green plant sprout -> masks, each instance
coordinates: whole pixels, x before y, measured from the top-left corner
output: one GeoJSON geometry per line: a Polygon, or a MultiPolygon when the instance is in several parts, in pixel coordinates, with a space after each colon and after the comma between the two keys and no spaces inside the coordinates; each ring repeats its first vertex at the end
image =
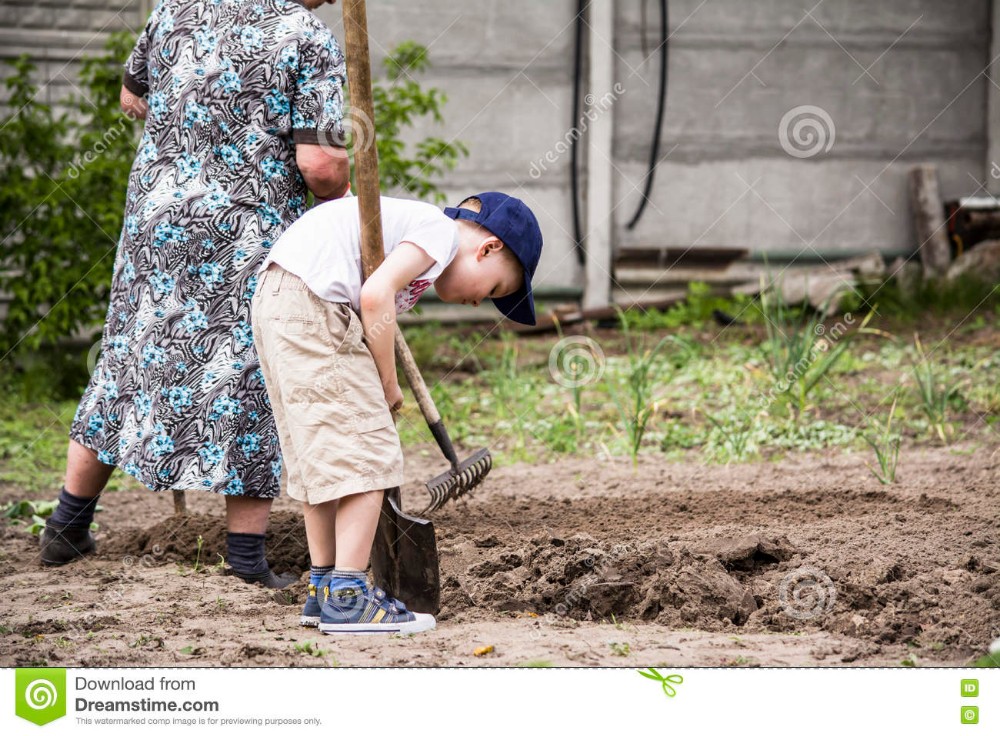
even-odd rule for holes
{"type": "Polygon", "coordinates": [[[750,454],[750,441],[755,423],[753,418],[745,419],[738,424],[727,424],[720,421],[710,414],[703,412],[704,415],[723,437],[724,441],[722,447],[726,451],[729,461],[740,461],[750,454]]]}
{"type": "Polygon", "coordinates": [[[319,658],[324,656],[327,652],[319,647],[318,643],[311,641],[302,642],[294,644],[295,651],[310,656],[319,658]]]}
{"type": "Polygon", "coordinates": [[[200,559],[204,543],[203,537],[199,534],[196,541],[196,559],[193,568],[193,572],[197,573],[201,570],[200,559]]]}
{"type": "Polygon", "coordinates": [[[676,340],[671,336],[664,337],[652,348],[645,348],[642,338],[633,338],[624,311],[619,308],[617,312],[624,335],[627,352],[627,366],[624,376],[624,389],[614,380],[609,381],[612,397],[618,409],[622,427],[626,435],[629,453],[635,467],[637,464],[637,455],[650,420],[656,408],[654,394],[665,367],[662,351],[667,344],[676,340]]]}
{"type": "Polygon", "coordinates": [[[611,650],[614,655],[624,657],[628,656],[630,653],[630,645],[626,642],[610,642],[609,645],[611,650]]]}
{"type": "Polygon", "coordinates": [[[902,437],[898,432],[894,433],[892,429],[892,423],[898,399],[898,389],[897,388],[885,426],[880,436],[874,439],[866,435],[864,439],[875,453],[879,469],[878,471],[866,462],[866,466],[869,470],[882,484],[887,485],[895,482],[899,454],[902,437]]]}
{"type": "Polygon", "coordinates": [[[786,393],[793,396],[800,415],[806,408],[808,395],[822,379],[828,375],[858,335],[868,332],[867,326],[875,314],[874,310],[870,311],[855,330],[840,329],[827,331],[822,316],[828,312],[829,299],[821,310],[793,309],[786,305],[779,285],[767,290],[762,283],[760,306],[764,318],[767,337],[762,346],[762,351],[775,383],[782,388],[778,393],[786,393]]]}
{"type": "Polygon", "coordinates": [[[950,404],[960,396],[958,391],[959,379],[947,385],[940,383],[935,368],[929,361],[918,334],[914,333],[914,344],[918,360],[912,361],[912,372],[916,381],[923,411],[934,430],[943,443],[948,444],[953,434],[954,428],[947,421],[947,413],[950,404]]]}
{"type": "MultiPolygon", "coordinates": [[[[7,503],[3,508],[2,513],[3,517],[8,519],[11,525],[20,525],[30,520],[26,531],[35,536],[40,535],[45,526],[47,518],[52,515],[58,505],[58,501],[22,500],[7,503]]],[[[95,532],[100,526],[95,522],[91,522],[90,529],[95,532]]],[[[103,511],[102,506],[96,505],[95,511],[103,511]]]]}

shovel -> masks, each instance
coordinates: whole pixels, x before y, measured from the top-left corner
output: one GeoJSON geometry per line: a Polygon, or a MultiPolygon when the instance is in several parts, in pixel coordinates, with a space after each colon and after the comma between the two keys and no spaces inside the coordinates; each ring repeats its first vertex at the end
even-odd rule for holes
{"type": "MultiPolygon", "coordinates": [[[[440,606],[440,584],[439,561],[434,528],[430,521],[407,515],[402,511],[399,487],[386,489],[371,556],[373,580],[390,595],[399,598],[413,611],[437,613],[440,606]]],[[[361,251],[363,276],[366,280],[384,260],[377,149],[374,126],[371,135],[354,150],[357,191],[361,230],[361,251]]],[[[362,120],[374,121],[374,115],[365,0],[344,0],[343,5],[347,63],[353,112],[362,120]]],[[[396,342],[402,341],[397,331],[396,342]]]]}

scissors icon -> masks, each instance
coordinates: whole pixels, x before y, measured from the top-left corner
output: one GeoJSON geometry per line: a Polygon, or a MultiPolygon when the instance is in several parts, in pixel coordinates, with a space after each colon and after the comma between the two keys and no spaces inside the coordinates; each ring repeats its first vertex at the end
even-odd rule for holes
{"type": "Polygon", "coordinates": [[[663,690],[667,697],[673,697],[678,693],[672,685],[678,685],[683,683],[683,677],[678,674],[672,674],[665,676],[661,675],[656,669],[649,667],[648,672],[639,670],[639,674],[647,678],[660,682],[663,690]]]}

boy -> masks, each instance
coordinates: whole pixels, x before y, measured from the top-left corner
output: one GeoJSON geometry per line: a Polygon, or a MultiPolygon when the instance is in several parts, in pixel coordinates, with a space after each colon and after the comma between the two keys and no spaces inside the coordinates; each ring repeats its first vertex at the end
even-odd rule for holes
{"type": "Polygon", "coordinates": [[[526,324],[535,324],[531,283],[543,245],[537,220],[524,202],[496,191],[465,199],[457,208],[439,209],[426,203],[383,197],[381,202],[386,259],[362,285],[359,211],[356,197],[334,200],[314,207],[283,233],[262,266],[252,308],[253,335],[276,424],[285,470],[282,478],[289,496],[302,502],[311,562],[310,590],[301,621],[326,633],[417,632],[435,628],[432,615],[407,611],[405,604],[367,582],[366,571],[382,504],[383,489],[401,485],[403,458],[393,416],[404,400],[397,379],[393,347],[396,314],[411,308],[432,282],[442,301],[476,305],[488,297],[507,318],[526,324]]]}

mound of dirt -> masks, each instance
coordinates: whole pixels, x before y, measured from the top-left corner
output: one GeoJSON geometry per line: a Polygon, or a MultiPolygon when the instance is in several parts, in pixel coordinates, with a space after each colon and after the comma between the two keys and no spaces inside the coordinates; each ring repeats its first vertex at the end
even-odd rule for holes
{"type": "MultiPolygon", "coordinates": [[[[102,558],[131,558],[140,560],[146,566],[168,562],[182,562],[194,564],[197,559],[202,565],[211,566],[226,556],[226,520],[223,516],[195,513],[169,517],[147,528],[127,529],[103,538],[99,550],[102,558]]],[[[310,568],[304,525],[301,514],[287,511],[277,511],[270,515],[266,544],[267,556],[272,569],[278,572],[290,571],[299,574],[310,568]]]]}
{"type": "Polygon", "coordinates": [[[443,617],[464,609],[484,607],[500,611],[526,611],[552,622],[569,620],[643,620],[674,628],[685,627],[716,631],[738,628],[744,631],[795,632],[812,629],[890,644],[923,640],[958,646],[995,630],[1000,600],[1000,575],[995,564],[967,554],[963,566],[945,571],[931,561],[919,562],[893,555],[875,555],[867,559],[837,558],[835,550],[812,552],[794,548],[785,535],[752,534],[732,537],[717,536],[686,543],[656,539],[627,544],[603,543],[584,533],[565,538],[538,534],[523,546],[489,546],[485,558],[444,580],[443,617]]]}
{"type": "Polygon", "coordinates": [[[591,535],[577,534],[566,539],[536,535],[524,547],[501,549],[466,570],[467,584],[463,586],[457,578],[445,581],[444,606],[449,609],[468,607],[468,599],[501,610],[527,611],[581,619],[635,618],[676,626],[697,626],[710,630],[730,624],[743,625],[759,607],[751,591],[726,568],[754,569],[786,559],[793,553],[786,540],[765,538],[757,535],[739,540],[721,540],[716,553],[692,550],[682,544],[659,541],[603,546],[591,535]]]}

